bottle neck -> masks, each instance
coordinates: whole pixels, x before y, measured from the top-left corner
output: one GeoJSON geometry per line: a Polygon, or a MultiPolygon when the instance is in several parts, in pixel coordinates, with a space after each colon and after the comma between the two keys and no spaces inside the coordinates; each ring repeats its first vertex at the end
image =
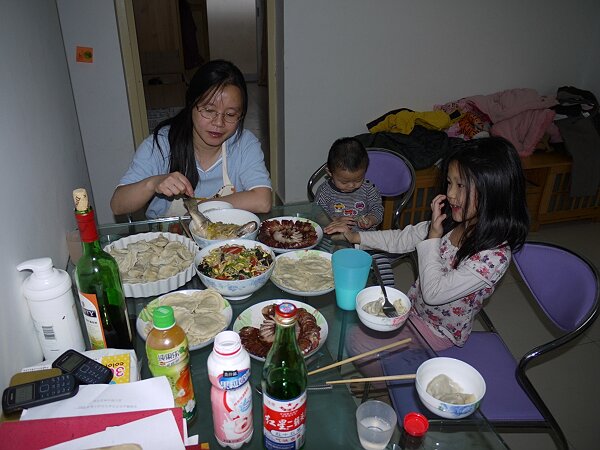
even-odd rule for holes
{"type": "Polygon", "coordinates": [[[86,244],[91,244],[96,243],[98,248],[100,248],[98,232],[96,226],[94,212],[91,206],[87,211],[81,212],[76,211],[75,215],[80,233],[81,240],[84,245],[84,249],[86,248],[86,244]]]}
{"type": "Polygon", "coordinates": [[[295,320],[292,324],[288,324],[284,325],[276,322],[276,327],[275,342],[276,342],[282,345],[292,345],[296,344],[295,325],[295,320]]]}

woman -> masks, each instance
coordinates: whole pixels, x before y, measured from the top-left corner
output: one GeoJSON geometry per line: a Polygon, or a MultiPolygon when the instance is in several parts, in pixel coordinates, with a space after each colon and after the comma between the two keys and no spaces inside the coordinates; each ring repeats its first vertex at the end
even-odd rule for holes
{"type": "Polygon", "coordinates": [[[186,106],[177,115],[160,123],[154,130],[152,135],[145,139],[137,150],[130,166],[117,187],[111,200],[111,208],[116,215],[134,212],[145,206],[150,201],[146,214],[148,218],[181,215],[185,211],[181,203],[181,197],[219,198],[230,203],[235,207],[258,213],[268,212],[271,207],[271,183],[260,144],[256,137],[243,127],[248,101],[246,85],[241,71],[231,62],[215,59],[203,65],[192,78],[186,94],[186,106]]]}

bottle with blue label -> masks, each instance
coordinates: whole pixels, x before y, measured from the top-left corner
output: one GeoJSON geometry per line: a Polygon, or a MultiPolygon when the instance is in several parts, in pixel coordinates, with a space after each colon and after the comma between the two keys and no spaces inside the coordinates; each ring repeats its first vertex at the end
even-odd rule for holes
{"type": "Polygon", "coordinates": [[[224,331],[216,335],[212,351],[207,362],[209,379],[212,385],[211,392],[212,413],[215,437],[221,446],[236,449],[251,440],[253,434],[252,391],[249,381],[250,377],[250,358],[246,350],[242,347],[239,335],[232,331],[224,331]]]}

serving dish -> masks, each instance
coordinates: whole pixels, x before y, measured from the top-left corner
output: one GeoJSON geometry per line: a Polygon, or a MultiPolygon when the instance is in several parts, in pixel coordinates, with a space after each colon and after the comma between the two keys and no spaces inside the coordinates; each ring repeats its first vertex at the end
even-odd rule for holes
{"type": "MultiPolygon", "coordinates": [[[[320,296],[328,293],[334,290],[333,275],[331,267],[331,261],[332,257],[331,253],[312,249],[308,250],[299,250],[282,253],[277,256],[274,271],[271,277],[271,281],[279,288],[288,293],[299,296],[308,297],[320,296]],[[315,257],[319,257],[329,261],[329,271],[327,276],[331,281],[331,287],[321,289],[305,290],[301,290],[295,289],[286,284],[284,279],[278,273],[277,265],[285,260],[286,261],[291,261],[300,263],[304,258],[312,258],[315,257]]],[[[295,276],[292,272],[289,276],[295,276]]]]}
{"type": "Polygon", "coordinates": [[[193,240],[184,236],[177,234],[165,232],[150,232],[148,233],[140,233],[125,237],[105,246],[104,250],[110,253],[111,249],[125,249],[132,243],[140,241],[150,241],[161,236],[171,241],[180,243],[192,254],[192,258],[189,264],[181,271],[169,277],[154,281],[134,283],[122,282],[125,297],[148,297],[160,295],[177,289],[190,281],[194,274],[194,264],[193,257],[198,252],[199,248],[193,240]]]}
{"type": "Polygon", "coordinates": [[[207,287],[214,289],[230,301],[238,301],[247,298],[267,283],[274,268],[275,256],[272,250],[267,246],[259,242],[242,239],[232,239],[234,240],[221,241],[203,248],[197,254],[194,261],[194,268],[203,284],[207,287]],[[222,280],[210,277],[201,272],[198,267],[203,260],[212,250],[231,245],[239,245],[249,249],[258,248],[271,256],[272,262],[267,271],[257,276],[241,280],[222,280]]]}
{"type": "Polygon", "coordinates": [[[304,218],[292,216],[283,216],[268,219],[262,222],[258,233],[257,240],[267,245],[276,253],[282,253],[291,251],[312,249],[319,244],[323,237],[323,230],[321,226],[312,220],[304,218]],[[309,238],[308,233],[297,230],[286,229],[277,237],[273,236],[275,234],[268,229],[274,225],[284,224],[284,228],[290,222],[294,224],[299,223],[309,223],[312,227],[312,231],[317,235],[306,244],[302,243],[309,238]],[[278,241],[279,236],[283,241],[278,241]],[[278,246],[273,244],[278,242],[278,246]]]}
{"type": "MultiPolygon", "coordinates": [[[[265,319],[263,315],[263,308],[275,304],[279,304],[285,302],[291,303],[298,308],[303,308],[315,316],[317,324],[320,328],[320,336],[318,346],[303,356],[306,358],[315,353],[324,345],[328,335],[328,325],[326,319],[317,309],[305,303],[298,301],[286,299],[274,299],[261,302],[250,307],[243,311],[235,320],[232,328],[235,332],[239,333],[241,329],[247,326],[259,328],[265,319]]],[[[256,355],[249,351],[248,352],[252,358],[259,361],[265,361],[265,358],[256,355]]]]}
{"type": "MultiPolygon", "coordinates": [[[[192,296],[197,293],[207,292],[203,290],[181,290],[174,292],[168,293],[153,300],[145,306],[138,316],[136,322],[136,329],[141,338],[145,341],[152,327],[152,315],[155,308],[161,305],[163,300],[169,297],[179,294],[193,298],[192,296]]],[[[194,345],[190,344],[189,350],[196,350],[210,345],[214,340],[214,336],[220,332],[228,328],[231,323],[233,314],[230,303],[224,298],[219,295],[219,311],[225,321],[225,325],[216,330],[212,337],[194,345]]],[[[206,314],[196,308],[197,313],[191,312],[192,316],[199,314],[206,314]]],[[[182,300],[179,306],[187,309],[186,302],[182,300]]],[[[169,306],[177,306],[179,302],[173,302],[169,306]]]]}
{"type": "MultiPolygon", "coordinates": [[[[252,221],[256,222],[257,226],[255,230],[238,238],[243,239],[254,240],[258,233],[258,229],[260,225],[260,219],[254,214],[245,210],[228,208],[230,209],[214,209],[206,211],[204,215],[212,222],[220,222],[226,224],[235,224],[240,226],[252,221]]],[[[189,229],[191,234],[199,248],[203,248],[214,243],[225,241],[236,237],[221,239],[208,239],[199,235],[196,227],[196,223],[192,220],[189,225],[189,229]]]]}

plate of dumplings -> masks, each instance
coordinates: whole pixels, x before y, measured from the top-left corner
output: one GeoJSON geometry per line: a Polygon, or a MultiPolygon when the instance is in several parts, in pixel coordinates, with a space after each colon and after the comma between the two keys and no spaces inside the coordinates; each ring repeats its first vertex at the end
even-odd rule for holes
{"type": "Polygon", "coordinates": [[[199,249],[193,240],[181,235],[165,232],[151,232],[132,235],[118,240],[106,246],[104,250],[114,257],[118,264],[125,297],[146,297],[160,295],[177,289],[190,281],[195,272],[194,265],[194,258],[199,249]]]}

